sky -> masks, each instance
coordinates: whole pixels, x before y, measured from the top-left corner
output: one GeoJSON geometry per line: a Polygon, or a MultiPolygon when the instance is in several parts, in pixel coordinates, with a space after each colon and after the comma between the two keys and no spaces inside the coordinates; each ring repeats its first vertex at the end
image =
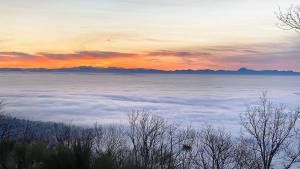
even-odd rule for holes
{"type": "Polygon", "coordinates": [[[279,7],[285,9],[293,5],[300,4],[300,0],[212,0],[208,1],[200,0],[71,0],[55,1],[51,0],[0,0],[0,68],[55,68],[84,66],[107,67],[140,68],[146,68],[167,70],[184,69],[237,69],[241,67],[246,67],[256,69],[271,69],[300,71],[300,35],[295,32],[280,29],[275,14],[279,7]]]}

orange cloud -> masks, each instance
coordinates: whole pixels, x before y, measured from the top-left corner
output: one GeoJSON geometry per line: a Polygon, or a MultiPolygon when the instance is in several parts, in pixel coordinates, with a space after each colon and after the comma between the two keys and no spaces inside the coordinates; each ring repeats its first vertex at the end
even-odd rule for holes
{"type": "Polygon", "coordinates": [[[300,64],[299,56],[300,52],[298,48],[290,48],[284,51],[278,50],[269,50],[275,46],[279,49],[281,49],[280,45],[272,44],[263,44],[265,45],[247,46],[217,46],[197,49],[179,50],[161,50],[144,52],[128,53],[112,51],[81,51],[70,53],[60,53],[42,52],[34,54],[19,52],[0,52],[0,67],[4,68],[53,68],[74,67],[83,66],[106,67],[139,68],[145,68],[166,70],[187,69],[236,69],[240,67],[246,67],[260,69],[284,69],[299,70],[300,64]]]}
{"type": "Polygon", "coordinates": [[[187,62],[188,58],[183,57],[195,57],[201,55],[207,55],[203,53],[197,53],[169,51],[162,51],[152,52],[138,53],[132,54],[134,53],[109,52],[97,51],[80,51],[73,53],[37,53],[36,55],[19,52],[0,52],[0,67],[13,68],[11,67],[26,68],[55,68],[68,67],[85,66],[108,67],[138,68],[148,68],[169,70],[182,69],[192,68],[196,69],[201,68],[205,65],[206,61],[204,61],[200,64],[192,66],[192,64],[187,62]]]}

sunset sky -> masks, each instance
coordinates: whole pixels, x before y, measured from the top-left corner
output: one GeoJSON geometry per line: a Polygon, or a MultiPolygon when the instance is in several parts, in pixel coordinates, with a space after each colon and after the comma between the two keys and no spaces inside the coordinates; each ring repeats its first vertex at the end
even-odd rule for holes
{"type": "Polygon", "coordinates": [[[183,69],[237,69],[241,67],[246,67],[256,69],[275,69],[300,71],[300,35],[295,32],[280,29],[274,12],[278,10],[279,6],[284,9],[288,8],[291,4],[300,4],[300,0],[182,0],[62,0],[58,1],[48,0],[2,0],[0,4],[0,67],[41,68],[39,67],[52,68],[83,66],[139,68],[148,68],[168,70],[183,69]]]}

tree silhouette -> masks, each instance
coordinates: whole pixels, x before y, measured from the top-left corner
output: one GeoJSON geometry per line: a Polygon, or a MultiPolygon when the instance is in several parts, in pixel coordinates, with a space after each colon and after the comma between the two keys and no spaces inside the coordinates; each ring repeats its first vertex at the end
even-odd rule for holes
{"type": "Polygon", "coordinates": [[[291,6],[290,8],[284,11],[283,12],[280,8],[279,10],[276,14],[277,17],[280,22],[279,27],[286,30],[294,30],[299,33],[300,33],[300,6],[291,6]]]}

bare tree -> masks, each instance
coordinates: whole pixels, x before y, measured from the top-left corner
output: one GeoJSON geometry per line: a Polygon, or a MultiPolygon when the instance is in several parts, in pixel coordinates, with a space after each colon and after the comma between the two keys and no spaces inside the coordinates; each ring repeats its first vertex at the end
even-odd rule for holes
{"type": "Polygon", "coordinates": [[[194,157],[197,152],[196,146],[197,138],[197,132],[189,127],[190,128],[179,130],[178,139],[177,138],[178,146],[177,154],[176,158],[174,158],[177,162],[177,163],[176,167],[179,169],[186,169],[193,168],[194,164],[194,157]]]}
{"type": "Polygon", "coordinates": [[[76,134],[74,129],[76,128],[70,124],[66,125],[58,124],[54,124],[55,132],[55,140],[58,144],[63,145],[69,149],[73,148],[72,147],[72,143],[74,140],[76,134]]]}
{"type": "Polygon", "coordinates": [[[236,140],[236,144],[234,148],[233,157],[234,163],[233,168],[236,169],[251,169],[255,168],[260,169],[258,168],[263,168],[261,164],[261,160],[257,160],[259,159],[259,156],[255,153],[253,153],[253,147],[248,145],[253,145],[251,142],[253,141],[242,137],[238,139],[240,140],[236,140]]]}
{"type": "MultiPolygon", "coordinates": [[[[291,167],[295,164],[300,162],[300,129],[298,127],[300,126],[296,126],[297,128],[293,131],[294,136],[290,144],[287,145],[284,150],[285,151],[284,156],[285,163],[282,164],[284,164],[284,168],[287,169],[291,167]]],[[[299,113],[300,113],[300,108],[298,107],[295,111],[299,113]]]]}
{"type": "Polygon", "coordinates": [[[232,154],[233,150],[233,144],[230,133],[222,129],[214,129],[213,127],[209,126],[202,130],[201,130],[198,136],[198,142],[199,140],[198,146],[198,150],[196,158],[197,168],[210,169],[224,169],[231,168],[231,167],[233,163],[233,158],[232,154]]]}
{"type": "Polygon", "coordinates": [[[0,101],[0,141],[4,140],[4,138],[5,138],[7,134],[6,134],[7,132],[5,118],[4,113],[2,109],[3,109],[3,103],[4,102],[0,101]]]}
{"type": "Polygon", "coordinates": [[[23,129],[20,134],[21,138],[20,138],[21,140],[20,141],[24,143],[28,143],[27,144],[31,143],[32,140],[35,139],[34,133],[33,130],[33,126],[34,128],[32,121],[26,120],[24,120],[23,125],[24,125],[23,129]]]}
{"type": "Polygon", "coordinates": [[[7,119],[7,117],[4,113],[3,108],[3,103],[4,102],[0,101],[0,168],[3,169],[1,168],[5,169],[8,168],[8,162],[10,158],[10,156],[9,155],[14,145],[13,143],[9,141],[9,139],[11,135],[11,126],[7,119]]]}
{"type": "Polygon", "coordinates": [[[76,134],[74,140],[72,140],[72,150],[74,153],[76,161],[77,167],[80,169],[89,169],[91,168],[92,154],[93,156],[92,149],[93,143],[95,135],[92,129],[80,129],[78,132],[78,134],[76,134]]]}
{"type": "Polygon", "coordinates": [[[12,133],[12,125],[9,121],[8,114],[7,116],[3,110],[4,102],[0,100],[0,142],[4,140],[5,140],[9,139],[12,133]]]}
{"type": "Polygon", "coordinates": [[[278,19],[281,23],[280,22],[280,27],[284,29],[290,30],[294,30],[300,33],[300,6],[292,6],[284,12],[280,9],[279,8],[279,12],[276,13],[276,15],[278,19]]]}
{"type": "Polygon", "coordinates": [[[196,132],[192,129],[189,127],[185,129],[179,127],[179,125],[172,125],[166,124],[165,132],[162,136],[161,134],[160,149],[159,147],[160,153],[160,168],[163,169],[187,169],[192,168],[193,164],[193,155],[195,150],[196,152],[195,146],[196,136],[196,132]]]}
{"type": "Polygon", "coordinates": [[[160,145],[162,135],[164,135],[165,129],[165,123],[163,119],[157,116],[154,116],[147,112],[138,112],[138,111],[130,114],[129,116],[130,130],[128,134],[133,147],[133,153],[135,164],[137,168],[150,169],[158,168],[160,160],[159,158],[161,143],[160,145]]]}
{"type": "Polygon", "coordinates": [[[110,159],[114,161],[114,165],[116,168],[120,168],[124,167],[123,165],[127,162],[123,161],[128,157],[128,151],[129,149],[127,139],[124,135],[124,130],[118,127],[113,126],[107,127],[103,127],[96,125],[95,124],[94,133],[95,131],[94,149],[97,156],[98,157],[104,156],[105,155],[109,155],[110,159]]]}
{"type": "Polygon", "coordinates": [[[269,169],[271,168],[275,158],[280,156],[286,146],[288,146],[292,141],[293,134],[292,133],[300,114],[299,111],[292,112],[286,111],[284,106],[281,105],[277,106],[268,101],[266,92],[264,92],[261,97],[257,105],[251,106],[248,107],[246,112],[241,115],[241,122],[244,129],[245,129],[249,136],[250,141],[247,142],[248,148],[253,150],[253,152],[257,158],[258,163],[261,164],[263,169],[269,169]]]}

